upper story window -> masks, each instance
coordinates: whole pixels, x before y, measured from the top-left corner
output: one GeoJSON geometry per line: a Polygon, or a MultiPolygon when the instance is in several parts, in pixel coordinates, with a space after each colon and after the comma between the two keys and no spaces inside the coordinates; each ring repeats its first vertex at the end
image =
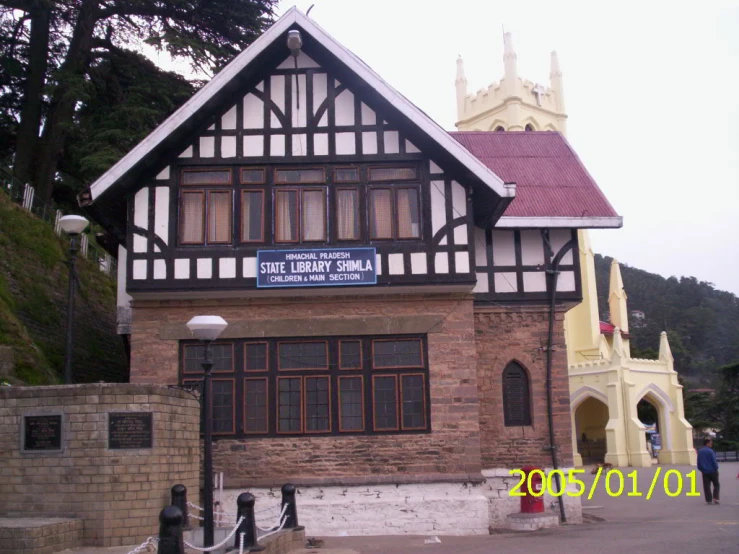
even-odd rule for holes
{"type": "Polygon", "coordinates": [[[180,244],[202,245],[207,244],[224,244],[232,242],[232,202],[231,169],[224,170],[185,170],[182,174],[182,187],[180,197],[180,244]]]}
{"type": "Polygon", "coordinates": [[[422,238],[422,202],[419,167],[413,164],[385,166],[253,167],[186,169],[181,172],[179,194],[179,245],[251,244],[304,244],[362,242],[394,240],[417,240],[422,238]]]}

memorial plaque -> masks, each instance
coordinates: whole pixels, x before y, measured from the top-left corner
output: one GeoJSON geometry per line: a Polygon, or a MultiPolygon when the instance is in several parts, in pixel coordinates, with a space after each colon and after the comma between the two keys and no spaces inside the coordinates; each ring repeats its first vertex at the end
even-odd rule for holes
{"type": "Polygon", "coordinates": [[[123,413],[109,413],[108,440],[108,449],[149,449],[153,447],[153,421],[151,412],[125,412],[123,413]]]}
{"type": "Polygon", "coordinates": [[[24,451],[46,451],[61,450],[62,438],[62,415],[38,415],[36,416],[24,416],[24,451]]]}

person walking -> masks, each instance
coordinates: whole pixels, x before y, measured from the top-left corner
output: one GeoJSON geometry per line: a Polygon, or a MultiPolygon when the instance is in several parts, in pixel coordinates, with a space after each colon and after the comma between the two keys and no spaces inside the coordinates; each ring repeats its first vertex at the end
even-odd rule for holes
{"type": "Polygon", "coordinates": [[[714,450],[712,449],[713,443],[712,439],[708,438],[704,440],[704,446],[698,451],[697,458],[697,468],[702,474],[705,499],[707,504],[720,504],[720,490],[718,464],[714,450]],[[711,490],[711,485],[713,485],[713,493],[711,490]]]}

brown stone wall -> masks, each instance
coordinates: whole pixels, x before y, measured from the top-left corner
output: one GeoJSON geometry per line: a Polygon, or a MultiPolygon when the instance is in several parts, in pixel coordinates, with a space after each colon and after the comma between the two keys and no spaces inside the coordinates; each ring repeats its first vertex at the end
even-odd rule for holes
{"type": "MultiPolygon", "coordinates": [[[[520,467],[530,464],[551,468],[551,454],[546,448],[549,444],[546,391],[546,351],[549,311],[545,306],[501,307],[479,307],[475,309],[475,326],[477,350],[477,367],[480,402],[480,422],[482,461],[483,468],[520,467]],[[532,401],[532,425],[523,427],[505,427],[504,422],[502,387],[502,373],[509,361],[517,361],[528,371],[532,401]]],[[[553,340],[554,349],[552,363],[552,396],[553,418],[559,465],[572,466],[570,403],[565,342],[563,324],[565,310],[557,309],[553,340]]]]}
{"type": "Polygon", "coordinates": [[[150,385],[106,384],[82,385],[38,387],[0,387],[0,516],[44,516],[81,518],[84,522],[84,544],[96,546],[112,546],[139,543],[158,532],[158,516],[161,509],[170,504],[170,487],[180,482],[187,487],[190,500],[199,502],[199,403],[185,391],[150,385]],[[108,412],[137,412],[153,412],[154,447],[150,449],[124,450],[108,450],[108,412]],[[38,415],[62,414],[62,450],[55,452],[21,452],[21,429],[24,415],[38,415]]]}
{"type": "Polygon", "coordinates": [[[139,302],[135,305],[132,326],[132,356],[131,379],[135,382],[176,383],[178,378],[178,328],[185,331],[179,338],[189,338],[184,324],[196,314],[217,314],[230,322],[223,338],[242,338],[265,327],[284,336],[321,336],[338,327],[347,335],[357,332],[374,333],[380,327],[401,332],[428,333],[432,432],[428,434],[391,434],[385,435],[227,439],[218,439],[214,451],[214,463],[216,471],[224,471],[227,487],[323,479],[397,476],[399,480],[412,476],[478,475],[481,469],[472,299],[469,295],[421,297],[369,297],[238,300],[139,302]]]}

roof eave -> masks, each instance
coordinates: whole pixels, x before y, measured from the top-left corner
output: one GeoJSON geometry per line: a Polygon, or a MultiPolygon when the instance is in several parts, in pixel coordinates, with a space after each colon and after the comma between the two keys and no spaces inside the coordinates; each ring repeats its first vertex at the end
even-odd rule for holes
{"type": "Polygon", "coordinates": [[[520,228],[524,227],[533,228],[569,228],[596,229],[621,228],[623,225],[623,217],[619,216],[585,217],[561,217],[557,216],[547,217],[534,217],[502,216],[495,225],[498,228],[520,228]]]}

